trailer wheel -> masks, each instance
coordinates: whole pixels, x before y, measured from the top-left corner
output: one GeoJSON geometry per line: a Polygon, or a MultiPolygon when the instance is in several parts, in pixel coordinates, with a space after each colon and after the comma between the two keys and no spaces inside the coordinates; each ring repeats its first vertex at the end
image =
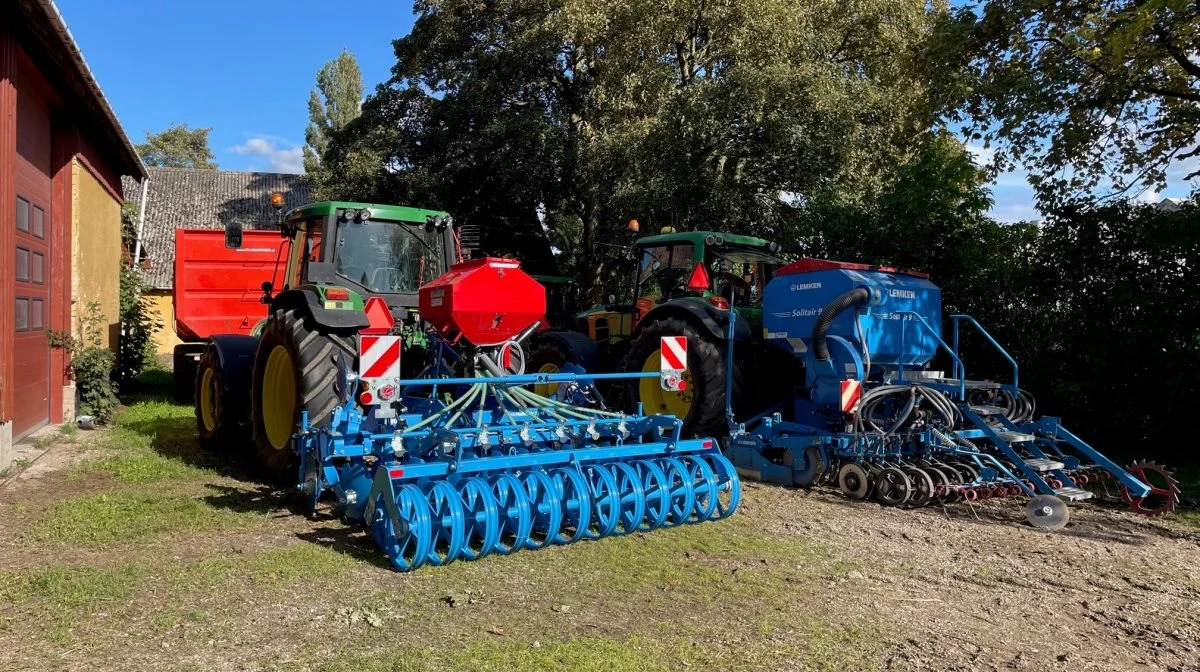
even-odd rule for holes
{"type": "Polygon", "coordinates": [[[245,404],[231,403],[224,382],[224,373],[216,348],[210,345],[203,352],[197,365],[194,379],[195,409],[200,446],[207,450],[226,450],[233,447],[244,439],[241,432],[247,418],[245,404]]]}
{"type": "MultiPolygon", "coordinates": [[[[725,400],[726,368],[723,345],[684,320],[668,317],[645,326],[632,343],[626,362],[626,371],[656,372],[660,371],[660,341],[663,336],[687,336],[688,370],[682,375],[687,387],[682,393],[662,390],[658,377],[641,378],[630,381],[630,398],[643,404],[644,412],[650,414],[671,414],[683,420],[683,435],[688,436],[713,436],[726,434],[725,400]]],[[[733,369],[733,399],[740,399],[741,383],[740,365],[735,361],[733,369]]]]}
{"type": "Polygon", "coordinates": [[[350,338],[316,331],[293,311],[277,310],[267,323],[255,358],[251,405],[258,465],[270,476],[283,482],[297,478],[299,461],[292,437],[299,423],[302,411],[308,411],[308,425],[318,427],[331,420],[333,411],[346,394],[340,373],[351,364],[346,349],[350,347],[350,338]]]}

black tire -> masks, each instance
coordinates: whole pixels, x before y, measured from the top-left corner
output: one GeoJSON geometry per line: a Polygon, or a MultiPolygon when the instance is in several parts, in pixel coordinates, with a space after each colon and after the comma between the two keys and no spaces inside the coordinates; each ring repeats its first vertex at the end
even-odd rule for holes
{"type": "Polygon", "coordinates": [[[296,483],[299,461],[291,436],[280,445],[273,441],[264,416],[263,398],[266,372],[271,354],[276,348],[283,348],[290,359],[295,392],[289,427],[297,427],[303,410],[308,412],[308,423],[317,428],[329,422],[334,410],[346,395],[341,374],[354,363],[348,353],[354,352],[353,342],[349,336],[324,333],[291,310],[277,310],[270,318],[261,338],[255,358],[251,399],[251,413],[257,462],[266,475],[282,483],[296,483]]]}
{"type": "Polygon", "coordinates": [[[173,351],[172,364],[172,396],[177,403],[188,404],[193,403],[197,383],[196,379],[199,365],[197,354],[202,354],[206,348],[202,343],[187,343],[176,346],[173,351]]]}
{"type": "MultiPolygon", "coordinates": [[[[675,317],[667,317],[645,325],[633,342],[625,361],[625,371],[640,372],[647,359],[660,349],[660,341],[663,336],[687,336],[688,369],[692,375],[692,404],[683,422],[684,436],[723,437],[728,431],[725,415],[725,387],[726,381],[725,344],[691,323],[675,317]]],[[[732,393],[735,404],[741,397],[741,367],[736,360],[733,367],[732,393]]],[[[632,407],[640,401],[639,379],[632,379],[627,386],[632,407]]],[[[662,412],[645,404],[644,412],[651,414],[662,412]]]]}
{"type": "Polygon", "coordinates": [[[193,387],[195,413],[200,444],[203,449],[217,451],[230,451],[242,445],[247,439],[248,410],[244,401],[244,391],[235,392],[226,388],[224,374],[216,347],[210,345],[202,353],[194,376],[193,387]],[[235,393],[242,397],[236,400],[231,397],[235,393]],[[208,397],[208,407],[205,406],[205,397],[208,397]]]}

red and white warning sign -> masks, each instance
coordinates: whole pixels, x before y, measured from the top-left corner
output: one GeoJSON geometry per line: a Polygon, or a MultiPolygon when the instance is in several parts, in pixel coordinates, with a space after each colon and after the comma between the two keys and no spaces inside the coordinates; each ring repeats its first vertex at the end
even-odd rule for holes
{"type": "Polygon", "coordinates": [[[660,347],[660,383],[663,390],[678,392],[684,391],[687,385],[683,375],[687,367],[687,338],[682,336],[666,336],[661,338],[660,347]]]}
{"type": "Polygon", "coordinates": [[[400,376],[401,337],[392,335],[359,335],[359,376],[363,379],[387,379],[398,380],[400,376]]]}
{"type": "Polygon", "coordinates": [[[845,413],[850,413],[855,411],[862,394],[862,385],[860,381],[856,380],[841,380],[841,410],[845,413]]]}

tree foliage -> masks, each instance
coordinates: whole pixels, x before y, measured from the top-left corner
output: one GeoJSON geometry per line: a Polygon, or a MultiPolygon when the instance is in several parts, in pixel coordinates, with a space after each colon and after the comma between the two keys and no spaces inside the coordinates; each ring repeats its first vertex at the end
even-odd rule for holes
{"type": "Polygon", "coordinates": [[[484,247],[513,247],[538,261],[549,254],[542,223],[555,243],[579,236],[567,266],[595,286],[605,272],[594,250],[634,216],[651,225],[711,226],[753,231],[780,224],[791,210],[778,196],[834,188],[863,195],[878,191],[892,165],[929,126],[929,107],[915,60],[931,18],[924,2],[863,0],[836,3],[775,0],[633,0],[619,4],[592,0],[498,0],[482,6],[475,0],[427,0],[416,4],[418,18],[411,33],[395,43],[397,58],[392,79],[367,100],[362,117],[332,142],[325,160],[338,167],[328,193],[420,201],[447,209],[483,230],[484,247]]]}
{"type": "Polygon", "coordinates": [[[215,157],[209,146],[209,135],[212,128],[203,128],[189,129],[188,124],[176,124],[156,134],[146,133],[146,142],[137,145],[136,149],[146,166],[159,167],[192,168],[216,170],[215,157]]]}
{"type": "Polygon", "coordinates": [[[348,50],[344,50],[340,55],[324,64],[316,76],[317,87],[311,91],[308,102],[309,122],[305,134],[306,144],[303,150],[305,173],[318,173],[321,166],[321,156],[325,153],[330,137],[359,116],[363,93],[362,74],[356,59],[348,50]]]}
{"type": "Polygon", "coordinates": [[[1053,2],[1049,0],[990,0],[960,8],[940,29],[938,45],[932,52],[940,62],[943,102],[955,107],[965,99],[963,109],[971,118],[975,135],[994,143],[1003,168],[1018,162],[1032,169],[1032,180],[1042,200],[1054,205],[1099,188],[1116,194],[1140,188],[1164,189],[1170,182],[1200,177],[1198,136],[1200,125],[1200,4],[1190,0],[1086,0],[1082,2],[1053,2]],[[1176,173],[1171,164],[1192,160],[1176,173]]]}

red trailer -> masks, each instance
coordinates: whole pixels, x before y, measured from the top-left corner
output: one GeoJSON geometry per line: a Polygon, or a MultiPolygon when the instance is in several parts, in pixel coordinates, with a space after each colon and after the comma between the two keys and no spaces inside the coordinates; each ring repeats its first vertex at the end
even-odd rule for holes
{"type": "Polygon", "coordinates": [[[263,282],[270,280],[276,288],[281,284],[274,274],[281,273],[289,241],[276,230],[244,230],[242,247],[234,249],[226,248],[224,230],[198,229],[177,229],[175,233],[175,254],[173,296],[176,334],[184,342],[174,348],[174,395],[180,402],[189,402],[193,399],[195,370],[209,336],[216,334],[233,334],[250,335],[258,323],[266,317],[267,307],[263,302],[263,282]]]}

